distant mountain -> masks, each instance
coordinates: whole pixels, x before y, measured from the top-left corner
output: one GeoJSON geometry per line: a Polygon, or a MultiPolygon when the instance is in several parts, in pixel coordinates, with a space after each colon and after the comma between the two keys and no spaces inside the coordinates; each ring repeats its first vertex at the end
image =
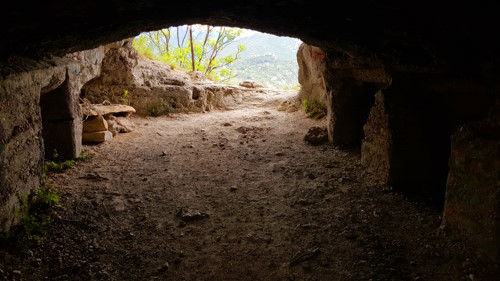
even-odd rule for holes
{"type": "Polygon", "coordinates": [[[244,80],[251,80],[271,88],[281,88],[298,84],[298,66],[296,58],[296,54],[299,47],[302,42],[298,39],[287,37],[281,37],[264,33],[256,32],[249,36],[242,37],[224,49],[223,55],[231,54],[236,52],[238,44],[243,44],[247,49],[241,54],[241,58],[235,62],[232,66],[237,75],[231,82],[238,83],[244,80]]]}

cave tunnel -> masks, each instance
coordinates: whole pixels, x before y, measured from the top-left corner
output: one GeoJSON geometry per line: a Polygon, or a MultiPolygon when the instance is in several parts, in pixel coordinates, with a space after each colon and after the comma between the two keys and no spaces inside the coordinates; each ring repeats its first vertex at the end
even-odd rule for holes
{"type": "MultiPolygon", "coordinates": [[[[270,279],[301,277],[312,272],[319,280],[332,273],[326,269],[336,263],[323,252],[346,253],[344,248],[330,245],[337,242],[356,245],[348,254],[361,260],[346,267],[349,272],[337,273],[340,280],[353,280],[374,277],[384,280],[393,278],[418,280],[419,275],[400,262],[416,263],[402,249],[416,244],[404,243],[396,238],[383,239],[383,229],[360,226],[358,222],[383,220],[380,216],[392,217],[408,204],[396,200],[393,211],[365,213],[361,205],[371,206],[370,196],[387,189],[436,206],[439,218],[424,215],[417,220],[427,223],[426,241],[439,226],[471,244],[478,256],[456,254],[457,264],[468,263],[463,270],[472,281],[476,273],[485,280],[493,280],[498,271],[499,243],[499,126],[500,92],[498,43],[491,37],[482,36],[480,31],[498,25],[495,8],[485,4],[454,4],[452,10],[423,2],[413,6],[395,1],[350,3],[338,3],[335,9],[325,9],[324,3],[305,1],[281,1],[245,3],[193,1],[191,10],[179,4],[159,1],[114,2],[82,1],[38,3],[26,9],[20,2],[5,3],[7,15],[0,20],[2,38],[9,38],[0,42],[0,110],[0,162],[0,221],[2,230],[8,229],[23,198],[43,181],[41,162],[34,158],[25,160],[15,156],[17,151],[39,151],[43,148],[33,140],[43,135],[46,158],[55,148],[67,158],[76,158],[81,150],[78,144],[81,118],[71,104],[77,100],[83,85],[100,74],[99,66],[107,52],[120,52],[120,46],[107,45],[149,30],[189,23],[234,26],[299,38],[307,44],[319,48],[325,55],[320,68],[327,98],[329,141],[335,145],[325,149],[325,155],[349,157],[343,149],[354,147],[360,151],[359,167],[373,174],[374,189],[355,194],[355,213],[328,216],[319,209],[300,213],[312,221],[298,226],[306,237],[321,223],[326,225],[335,220],[342,225],[344,241],[334,240],[317,248],[313,241],[304,246],[307,250],[290,247],[290,262],[284,267],[272,260],[257,266],[270,268],[270,279]],[[65,135],[68,143],[56,145],[53,130],[65,135]],[[83,58],[73,59],[63,56],[76,52],[84,53],[83,58]],[[27,117],[41,108],[41,120],[27,117]],[[395,258],[391,259],[384,248],[393,249],[395,258]],[[490,263],[480,269],[484,258],[490,263]],[[379,244],[369,244],[370,239],[379,244]]],[[[143,271],[144,276],[167,274],[179,266],[204,268],[200,274],[217,279],[222,269],[230,277],[240,276],[216,258],[213,269],[205,261],[186,258],[182,248],[168,249],[169,262],[155,263],[155,272],[143,271]]],[[[243,233],[244,243],[236,237],[220,235],[221,229],[213,229],[214,240],[226,245],[261,243],[273,249],[276,238],[263,235],[265,226],[243,233]]],[[[195,245],[195,251],[202,251],[207,241],[193,234],[200,232],[186,221],[174,226],[176,238],[195,245]]],[[[111,253],[123,257],[122,263],[142,268],[140,255],[160,255],[154,244],[135,251],[123,250],[111,253]]],[[[283,198],[296,198],[292,206],[309,206],[308,196],[330,196],[308,190],[293,190],[305,198],[284,191],[283,198]]],[[[114,202],[138,203],[159,199],[153,193],[126,200],[105,191],[102,196],[114,202]]],[[[137,224],[115,230],[127,240],[133,241],[135,233],[152,226],[137,224]]],[[[104,265],[98,273],[88,271],[89,276],[106,279],[104,265]]],[[[238,253],[231,256],[238,265],[244,264],[244,254],[238,253]]],[[[81,176],[94,180],[106,180],[96,172],[81,176]]],[[[88,255],[98,242],[94,241],[78,255],[88,255]]],[[[261,206],[256,215],[263,217],[273,208],[261,206]]],[[[99,204],[90,200],[74,206],[83,208],[99,204]]],[[[242,273],[252,277],[257,268],[250,266],[242,273]]],[[[323,167],[335,167],[335,160],[324,159],[323,167]]],[[[190,216],[206,219],[207,213],[186,213],[190,216]]],[[[278,216],[264,223],[272,224],[287,218],[278,216]]],[[[275,164],[271,171],[287,171],[282,165],[275,164]]],[[[169,225],[159,218],[156,230],[169,225]]],[[[183,197],[196,199],[199,194],[185,193],[183,197]]],[[[443,276],[420,272],[442,281],[443,276]]],[[[177,219],[187,212],[181,208],[176,214],[177,219]]],[[[311,172],[306,177],[313,181],[318,176],[311,172]]],[[[138,174],[146,183],[151,175],[138,174]]],[[[201,92],[196,88],[191,90],[198,99],[201,92]]],[[[450,243],[442,242],[440,246],[450,250],[450,243]]],[[[420,259],[430,271],[437,269],[420,259]]],[[[144,158],[155,157],[149,152],[144,152],[144,158]]],[[[67,220],[67,224],[78,224],[83,222],[67,220]]],[[[210,176],[194,174],[202,180],[210,176]]],[[[249,249],[246,254],[259,257],[249,249]]],[[[259,202],[250,196],[247,202],[259,202]]],[[[14,269],[8,276],[18,276],[14,269]]],[[[464,274],[460,269],[454,277],[464,274]]],[[[61,218],[61,229],[66,229],[61,218]]]]}

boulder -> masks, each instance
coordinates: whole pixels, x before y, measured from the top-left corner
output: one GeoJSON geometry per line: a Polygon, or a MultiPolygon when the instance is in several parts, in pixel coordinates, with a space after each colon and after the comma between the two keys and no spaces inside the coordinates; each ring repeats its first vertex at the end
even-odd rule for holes
{"type": "Polygon", "coordinates": [[[114,136],[120,132],[122,128],[120,125],[118,125],[115,118],[111,119],[106,120],[106,121],[108,125],[108,129],[112,134],[114,136]]]}
{"type": "Polygon", "coordinates": [[[100,132],[83,133],[82,135],[82,138],[83,142],[88,143],[99,143],[104,142],[113,138],[113,134],[109,131],[102,131],[100,132]]]}
{"type": "Polygon", "coordinates": [[[137,111],[132,107],[127,105],[115,104],[106,105],[100,104],[87,104],[81,106],[83,115],[86,116],[97,116],[101,115],[102,116],[109,115],[128,116],[137,111]]]}
{"type": "Polygon", "coordinates": [[[105,117],[100,116],[96,116],[94,117],[90,117],[86,120],[83,123],[83,133],[87,133],[104,131],[108,130],[108,124],[104,118],[105,117]]]}
{"type": "Polygon", "coordinates": [[[133,131],[135,128],[135,124],[127,118],[123,117],[117,117],[116,119],[116,123],[121,127],[119,132],[122,133],[127,133],[133,131]]]}
{"type": "Polygon", "coordinates": [[[311,127],[306,135],[305,134],[304,141],[305,141],[313,145],[317,145],[328,142],[328,133],[326,128],[315,127],[311,127]]]}

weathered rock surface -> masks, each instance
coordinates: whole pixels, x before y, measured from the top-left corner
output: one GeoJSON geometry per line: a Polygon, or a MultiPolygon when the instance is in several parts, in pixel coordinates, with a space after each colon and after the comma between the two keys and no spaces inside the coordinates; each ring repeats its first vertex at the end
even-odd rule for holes
{"type": "Polygon", "coordinates": [[[448,174],[446,196],[444,211],[443,225],[453,231],[465,233],[473,243],[477,245],[483,255],[497,262],[500,260],[500,222],[499,218],[500,208],[500,123],[486,121],[470,123],[462,127],[451,137],[451,153],[449,161],[450,170],[448,174]]]}
{"type": "Polygon", "coordinates": [[[328,133],[326,128],[314,127],[313,127],[308,130],[308,132],[304,137],[304,141],[305,141],[313,145],[319,145],[328,142],[328,133]]]}
{"type": "Polygon", "coordinates": [[[98,132],[82,133],[82,141],[85,143],[99,143],[107,141],[113,138],[113,136],[112,132],[108,131],[102,131],[98,132]]]}
{"type": "MultiPolygon", "coordinates": [[[[279,93],[270,89],[259,89],[257,93],[254,88],[227,86],[214,83],[208,79],[199,71],[188,73],[174,70],[168,65],[150,60],[139,55],[129,42],[119,49],[111,50],[103,61],[102,72],[100,76],[86,84],[82,89],[82,96],[94,104],[99,104],[106,101],[116,104],[124,103],[129,104],[136,110],[138,115],[150,115],[155,116],[159,114],[174,112],[199,112],[229,109],[234,108],[240,104],[249,100],[260,100],[257,96],[260,93],[271,96],[279,93]]],[[[268,98],[263,97],[261,102],[269,102],[268,98]]]]}
{"type": "Polygon", "coordinates": [[[313,101],[325,104],[326,102],[326,84],[324,79],[325,63],[325,59],[326,55],[320,48],[303,43],[302,43],[297,53],[297,60],[299,67],[298,80],[301,86],[299,93],[299,99],[302,100],[313,101]]]}
{"type": "Polygon", "coordinates": [[[6,63],[1,63],[0,69],[9,71],[0,77],[0,231],[7,230],[12,222],[16,221],[15,211],[20,207],[19,200],[27,197],[31,190],[39,187],[42,183],[42,171],[44,156],[50,158],[56,149],[60,159],[72,159],[79,156],[81,147],[82,121],[78,104],[78,98],[81,86],[100,73],[100,62],[108,50],[117,46],[120,42],[73,54],[63,57],[54,57],[37,61],[20,58],[12,58],[6,63]]]}
{"type": "Polygon", "coordinates": [[[88,133],[95,132],[104,131],[108,130],[108,124],[106,120],[100,114],[99,116],[91,117],[83,121],[83,133],[88,133]]]}
{"type": "Polygon", "coordinates": [[[104,105],[102,104],[83,104],[81,107],[83,116],[104,116],[109,115],[124,116],[126,117],[136,112],[136,111],[133,107],[125,105],[117,104],[104,105]]]}
{"type": "Polygon", "coordinates": [[[361,150],[361,164],[376,177],[381,183],[387,183],[389,178],[390,158],[392,143],[392,135],[389,128],[388,114],[386,112],[383,93],[380,90],[375,96],[375,102],[373,107],[371,108],[369,117],[366,124],[364,126],[364,132],[365,136],[362,143],[361,150]]]}
{"type": "Polygon", "coordinates": [[[115,119],[117,124],[121,127],[119,132],[122,133],[126,133],[131,132],[135,129],[135,125],[130,119],[123,117],[118,117],[115,119]]]}

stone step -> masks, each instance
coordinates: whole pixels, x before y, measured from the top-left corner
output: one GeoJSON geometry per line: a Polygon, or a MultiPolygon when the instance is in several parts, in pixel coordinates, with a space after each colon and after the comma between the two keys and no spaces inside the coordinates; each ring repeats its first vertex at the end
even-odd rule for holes
{"type": "Polygon", "coordinates": [[[111,132],[109,131],[102,131],[98,132],[82,133],[82,141],[85,143],[99,143],[104,142],[113,138],[113,136],[111,132]]]}
{"type": "Polygon", "coordinates": [[[127,105],[115,104],[106,105],[100,104],[82,104],[81,107],[83,116],[100,116],[98,115],[104,116],[110,114],[120,116],[128,116],[137,111],[132,107],[127,105]]]}

